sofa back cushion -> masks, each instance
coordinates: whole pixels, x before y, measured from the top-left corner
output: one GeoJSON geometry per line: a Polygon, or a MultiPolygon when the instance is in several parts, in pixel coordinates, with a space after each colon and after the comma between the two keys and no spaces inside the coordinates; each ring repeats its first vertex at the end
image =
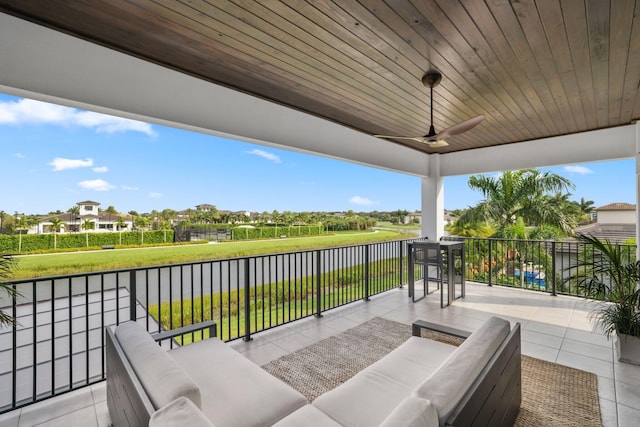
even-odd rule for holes
{"type": "Polygon", "coordinates": [[[508,335],[510,330],[510,325],[508,321],[495,317],[491,317],[445,360],[438,370],[415,389],[414,394],[419,397],[430,400],[437,411],[441,423],[447,419],[468,390],[508,335]]]}
{"type": "Polygon", "coordinates": [[[400,426],[407,427],[438,427],[439,423],[437,411],[433,406],[430,401],[414,396],[408,396],[399,403],[396,407],[385,419],[378,427],[396,427],[400,426]]]}
{"type": "Polygon", "coordinates": [[[178,365],[165,350],[158,345],[143,327],[132,321],[126,321],[115,328],[115,336],[155,409],[165,406],[181,396],[188,398],[199,408],[201,407],[201,400],[199,388],[182,367],[178,365]]]}

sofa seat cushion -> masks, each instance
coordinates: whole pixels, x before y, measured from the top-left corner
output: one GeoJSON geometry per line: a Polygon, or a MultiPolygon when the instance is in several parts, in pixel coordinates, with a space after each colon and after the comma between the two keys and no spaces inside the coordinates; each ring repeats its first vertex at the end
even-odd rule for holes
{"type": "Polygon", "coordinates": [[[142,326],[132,321],[127,321],[117,326],[115,330],[115,336],[155,409],[160,408],[167,405],[179,397],[184,396],[188,398],[197,406],[201,407],[201,396],[198,387],[191,377],[170,357],[166,351],[159,346],[142,326]]]}
{"type": "Polygon", "coordinates": [[[212,338],[171,350],[169,354],[195,381],[200,389],[202,400],[201,410],[216,427],[253,427],[271,425],[308,403],[303,395],[250,361],[217,338],[212,338]]]}
{"type": "Polygon", "coordinates": [[[457,347],[418,337],[412,337],[386,356],[360,372],[340,386],[318,397],[312,404],[345,427],[367,427],[379,425],[405,397],[410,396],[417,385],[432,374],[457,347]]]}
{"type": "Polygon", "coordinates": [[[436,410],[433,406],[430,401],[414,396],[408,396],[400,402],[400,403],[387,417],[378,427],[439,427],[439,422],[438,415],[436,410]]]}
{"type": "Polygon", "coordinates": [[[297,410],[283,419],[276,423],[273,427],[342,427],[337,422],[321,411],[312,405],[308,404],[297,410]]]}
{"type": "Polygon", "coordinates": [[[193,402],[185,397],[181,397],[156,411],[151,417],[149,423],[149,427],[174,427],[178,426],[201,427],[214,427],[214,425],[206,419],[204,415],[193,402]]]}
{"type": "Polygon", "coordinates": [[[451,355],[435,373],[419,385],[414,392],[416,396],[430,400],[436,410],[441,421],[446,421],[476,379],[508,335],[510,331],[510,325],[508,321],[495,317],[491,317],[466,339],[451,355]]]}

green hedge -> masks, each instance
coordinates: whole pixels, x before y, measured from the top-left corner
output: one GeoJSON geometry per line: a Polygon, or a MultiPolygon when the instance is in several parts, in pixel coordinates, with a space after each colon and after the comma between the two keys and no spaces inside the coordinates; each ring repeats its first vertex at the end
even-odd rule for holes
{"type": "Polygon", "coordinates": [[[237,227],[232,229],[233,233],[233,240],[250,240],[270,238],[291,237],[295,237],[314,236],[321,235],[326,233],[322,226],[313,225],[311,226],[304,225],[300,226],[294,225],[289,226],[270,226],[251,228],[245,228],[237,227]]]}
{"type": "Polygon", "coordinates": [[[172,230],[159,230],[157,231],[90,232],[86,233],[42,234],[4,235],[0,235],[0,253],[7,253],[11,254],[41,252],[56,250],[68,250],[90,248],[100,248],[104,245],[129,246],[171,243],[174,238],[172,230]]]}

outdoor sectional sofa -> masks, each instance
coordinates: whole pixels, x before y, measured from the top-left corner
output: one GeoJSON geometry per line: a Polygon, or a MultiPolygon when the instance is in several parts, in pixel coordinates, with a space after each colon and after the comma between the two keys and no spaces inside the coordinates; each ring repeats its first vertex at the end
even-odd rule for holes
{"type": "Polygon", "coordinates": [[[425,427],[469,425],[499,426],[513,425],[519,410],[521,397],[520,324],[511,328],[508,321],[493,316],[472,334],[462,331],[422,322],[413,324],[413,336],[400,346],[338,387],[325,393],[310,403],[300,393],[251,362],[217,338],[212,338],[166,351],[153,340],[184,334],[203,326],[211,328],[211,337],[215,336],[215,326],[212,322],[162,333],[152,338],[141,325],[127,321],[114,329],[107,328],[107,404],[114,427],[133,426],[253,427],[274,425],[280,427],[305,426],[328,427],[346,426],[425,427]],[[467,338],[459,347],[419,337],[421,329],[432,329],[467,338]]]}

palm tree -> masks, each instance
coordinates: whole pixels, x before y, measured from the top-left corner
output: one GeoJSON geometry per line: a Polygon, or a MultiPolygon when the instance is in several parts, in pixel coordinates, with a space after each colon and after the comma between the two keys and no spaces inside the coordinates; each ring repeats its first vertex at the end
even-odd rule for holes
{"type": "Polygon", "coordinates": [[[19,246],[18,251],[20,254],[21,250],[22,236],[22,231],[27,230],[29,226],[27,217],[23,215],[18,218],[16,222],[16,229],[19,233],[19,246]]]}
{"type": "Polygon", "coordinates": [[[51,226],[49,227],[53,230],[54,238],[54,249],[58,248],[57,247],[57,233],[62,229],[65,224],[64,221],[60,220],[57,216],[51,221],[51,226]]]}
{"type": "Polygon", "coordinates": [[[75,228],[77,216],[79,214],[80,208],[78,205],[75,205],[68,209],[67,212],[72,214],[72,227],[74,230],[72,231],[77,231],[75,228]]]}
{"type": "Polygon", "coordinates": [[[465,210],[458,220],[461,226],[466,224],[488,222],[496,226],[496,235],[500,236],[508,232],[508,228],[514,226],[518,218],[522,218],[526,226],[540,226],[551,225],[559,228],[566,233],[570,233],[574,223],[573,218],[554,202],[554,198],[550,197],[550,193],[559,193],[574,188],[573,183],[564,177],[548,172],[543,172],[533,169],[527,169],[516,171],[508,171],[495,178],[483,175],[476,175],[469,177],[469,187],[482,192],[484,199],[476,206],[465,210]]]}
{"type": "Polygon", "coordinates": [[[121,246],[122,242],[122,230],[127,227],[127,224],[121,216],[120,215],[116,221],[114,221],[114,225],[117,229],[119,232],[119,243],[121,246]]]}
{"type": "Polygon", "coordinates": [[[595,201],[591,200],[587,200],[586,201],[584,197],[581,197],[579,204],[580,210],[586,214],[589,214],[594,208],[595,201]]]}
{"type": "Polygon", "coordinates": [[[85,231],[86,244],[87,248],[89,246],[88,235],[88,230],[94,229],[94,222],[93,222],[89,219],[85,218],[82,223],[81,226],[85,231]]]}
{"type": "MultiPolygon", "coordinates": [[[[7,282],[11,277],[16,264],[14,259],[8,255],[0,255],[0,289],[6,293],[9,298],[14,298],[19,295],[12,283],[7,282]]],[[[15,319],[0,309],[0,326],[7,325],[12,325],[15,323],[15,319]]]]}

